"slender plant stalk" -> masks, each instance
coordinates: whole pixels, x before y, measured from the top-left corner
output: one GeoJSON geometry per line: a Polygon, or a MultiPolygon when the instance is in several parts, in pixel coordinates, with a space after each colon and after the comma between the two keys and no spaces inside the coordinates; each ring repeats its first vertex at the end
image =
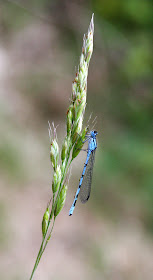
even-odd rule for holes
{"type": "Polygon", "coordinates": [[[53,123],[51,128],[51,126],[49,123],[50,149],[50,158],[54,172],[53,176],[52,185],[52,195],[45,212],[43,216],[42,225],[42,241],[34,266],[30,278],[32,280],[35,272],[42,256],[51,237],[55,222],[56,218],[62,209],[65,203],[67,190],[67,186],[66,181],[67,175],[70,165],[75,157],[78,155],[83,145],[83,141],[85,138],[88,128],[86,127],[82,129],[84,114],[86,105],[87,85],[87,80],[89,63],[92,55],[93,49],[94,20],[94,15],[93,15],[86,35],[84,35],[83,42],[82,52],[80,57],[80,61],[76,75],[76,76],[72,84],[72,90],[71,101],[67,113],[67,133],[64,139],[61,151],[60,153],[59,148],[57,141],[56,129],[53,123]],[[61,160],[59,165],[59,156],[61,160]]]}

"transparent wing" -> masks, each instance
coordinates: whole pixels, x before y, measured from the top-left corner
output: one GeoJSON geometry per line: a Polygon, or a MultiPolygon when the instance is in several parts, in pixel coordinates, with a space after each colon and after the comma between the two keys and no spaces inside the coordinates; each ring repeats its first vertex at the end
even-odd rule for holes
{"type": "Polygon", "coordinates": [[[88,200],[90,196],[91,188],[92,178],[94,162],[95,156],[95,152],[97,150],[92,151],[87,165],[86,170],[84,175],[83,180],[80,191],[79,196],[82,203],[86,203],[88,200]]]}

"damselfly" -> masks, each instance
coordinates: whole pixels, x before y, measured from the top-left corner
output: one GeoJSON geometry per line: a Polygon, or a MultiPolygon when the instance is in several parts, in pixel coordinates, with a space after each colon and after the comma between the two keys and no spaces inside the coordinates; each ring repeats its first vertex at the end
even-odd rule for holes
{"type": "Polygon", "coordinates": [[[79,185],[73,202],[71,207],[69,211],[69,216],[71,216],[72,215],[75,208],[76,203],[79,195],[81,202],[83,203],[87,202],[90,196],[91,188],[92,176],[93,172],[93,168],[95,156],[95,152],[97,147],[96,135],[98,134],[97,131],[90,131],[89,135],[88,133],[86,141],[88,141],[88,145],[86,162],[85,162],[81,178],[80,179],[79,185]]]}

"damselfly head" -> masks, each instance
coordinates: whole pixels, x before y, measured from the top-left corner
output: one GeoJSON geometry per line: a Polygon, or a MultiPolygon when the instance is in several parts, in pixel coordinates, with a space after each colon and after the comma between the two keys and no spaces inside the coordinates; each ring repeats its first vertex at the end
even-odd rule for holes
{"type": "Polygon", "coordinates": [[[97,131],[91,131],[90,134],[92,138],[95,138],[98,133],[97,131]]]}

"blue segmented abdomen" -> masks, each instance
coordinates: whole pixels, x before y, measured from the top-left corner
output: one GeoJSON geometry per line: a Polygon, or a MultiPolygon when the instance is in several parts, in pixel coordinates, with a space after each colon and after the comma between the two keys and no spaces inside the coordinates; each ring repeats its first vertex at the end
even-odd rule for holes
{"type": "Polygon", "coordinates": [[[83,179],[85,172],[88,162],[88,161],[91,151],[89,151],[87,155],[86,162],[85,161],[84,167],[81,178],[80,179],[79,185],[77,191],[73,202],[69,212],[69,216],[71,216],[73,213],[75,206],[75,205],[77,201],[78,197],[81,187],[83,179]]]}

